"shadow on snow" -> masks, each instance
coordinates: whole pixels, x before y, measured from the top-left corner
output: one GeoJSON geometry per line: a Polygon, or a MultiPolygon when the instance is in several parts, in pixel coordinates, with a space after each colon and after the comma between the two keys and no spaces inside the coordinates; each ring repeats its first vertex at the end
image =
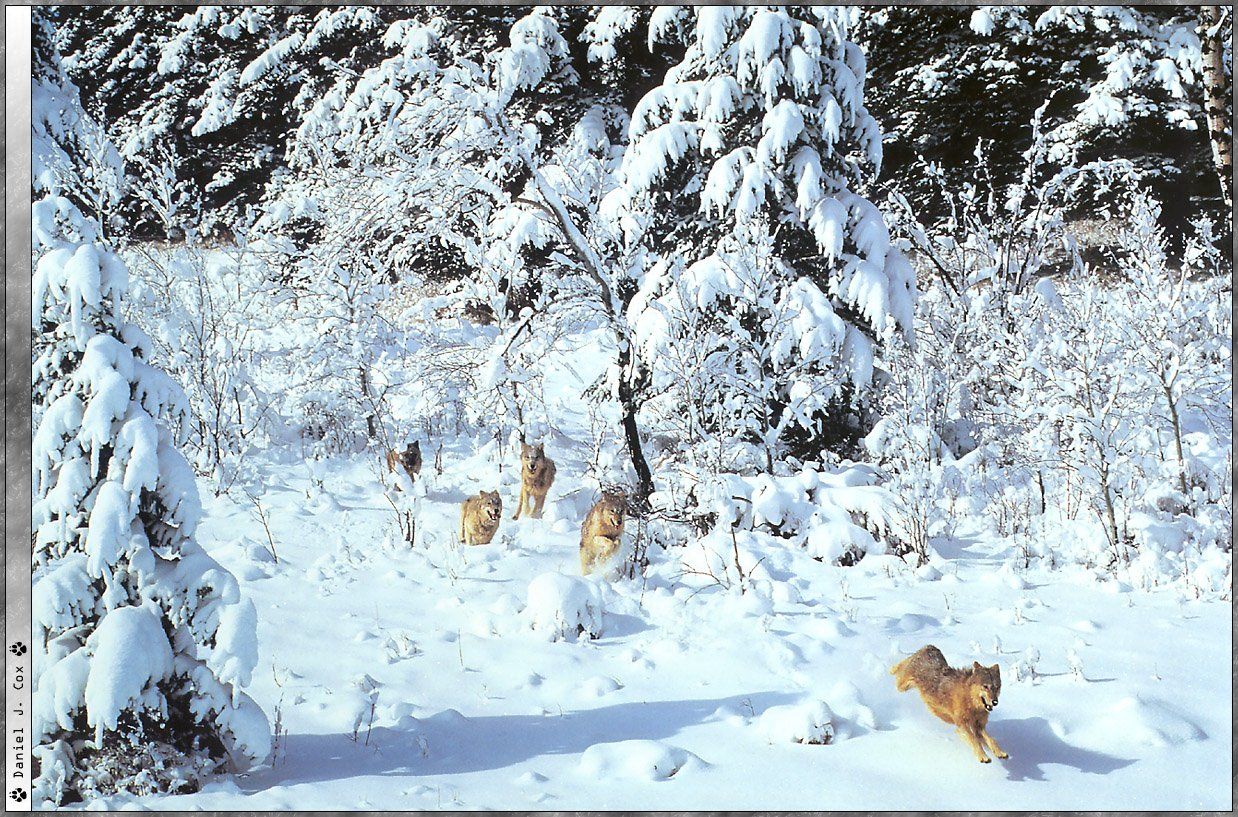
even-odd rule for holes
{"type": "Polygon", "coordinates": [[[592,745],[638,739],[668,740],[685,728],[710,721],[719,707],[759,711],[797,699],[791,693],[765,692],[716,699],[626,703],[546,715],[508,715],[465,717],[452,710],[373,729],[366,746],[364,729],[355,744],[349,734],[296,734],[285,737],[284,760],[275,769],[263,769],[247,781],[251,793],[272,787],[371,776],[453,775],[507,768],[542,756],[577,755],[592,745]],[[424,738],[425,756],[418,737],[424,738]]]}
{"type": "Polygon", "coordinates": [[[1056,735],[1047,720],[1041,717],[995,721],[991,730],[999,743],[1011,756],[1002,762],[1011,781],[1045,781],[1043,766],[1054,764],[1068,766],[1084,773],[1103,775],[1132,764],[1136,760],[1121,758],[1068,744],[1056,735]]]}

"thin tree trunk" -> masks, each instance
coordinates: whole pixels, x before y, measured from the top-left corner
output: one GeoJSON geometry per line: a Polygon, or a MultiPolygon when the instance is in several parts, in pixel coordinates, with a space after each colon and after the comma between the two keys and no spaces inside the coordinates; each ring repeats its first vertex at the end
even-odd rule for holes
{"type": "Polygon", "coordinates": [[[234,387],[232,391],[237,412],[239,434],[242,440],[247,439],[247,434],[244,425],[242,404],[239,397],[239,392],[234,387]]]}
{"type": "Polygon", "coordinates": [[[1116,560],[1120,557],[1119,536],[1116,523],[1116,517],[1112,492],[1109,479],[1109,468],[1107,463],[1101,465],[1100,472],[1100,480],[1105,513],[1105,521],[1107,530],[1116,560]]]}
{"type": "MultiPolygon", "coordinates": [[[[367,371],[364,366],[358,366],[359,382],[362,397],[367,403],[371,403],[367,371]]],[[[372,411],[366,414],[366,422],[368,438],[372,440],[378,437],[374,413],[372,411]]]]}
{"type": "Polygon", "coordinates": [[[1232,157],[1230,141],[1226,133],[1226,120],[1225,103],[1228,96],[1223,61],[1223,45],[1220,34],[1223,11],[1217,6],[1199,6],[1199,33],[1203,68],[1202,77],[1204,88],[1204,109],[1215,169],[1218,175],[1226,208],[1232,209],[1232,157]]]}
{"type": "Polygon", "coordinates": [[[515,409],[519,440],[523,444],[527,442],[525,431],[525,425],[522,407],[519,398],[516,384],[514,381],[510,383],[513,403],[515,409]]]}
{"type": "MultiPolygon", "coordinates": [[[[590,245],[575,222],[572,214],[554,187],[546,179],[533,155],[518,142],[520,156],[531,174],[534,187],[541,193],[545,205],[526,199],[517,200],[539,209],[557,221],[563,235],[587,274],[598,287],[599,299],[612,326],[619,346],[618,361],[619,371],[618,398],[622,412],[622,425],[627,446],[638,480],[636,503],[644,508],[653,489],[651,470],[643,453],[637,418],[639,405],[635,380],[634,359],[624,313],[625,304],[620,304],[608,281],[606,265],[590,245]]],[[[514,132],[507,122],[492,116],[487,118],[491,125],[508,133],[514,132]]]]}
{"type": "Polygon", "coordinates": [[[1174,435],[1175,449],[1179,470],[1180,489],[1184,496],[1188,496],[1184,455],[1183,450],[1181,430],[1179,417],[1171,388],[1167,384],[1164,388],[1164,394],[1166,399],[1174,435]]]}
{"type": "Polygon", "coordinates": [[[638,493],[635,499],[637,505],[643,508],[647,505],[649,496],[653,493],[652,473],[643,452],[637,418],[638,405],[634,380],[634,364],[630,342],[620,338],[618,357],[619,374],[618,397],[622,412],[622,424],[626,444],[638,481],[638,493]]]}

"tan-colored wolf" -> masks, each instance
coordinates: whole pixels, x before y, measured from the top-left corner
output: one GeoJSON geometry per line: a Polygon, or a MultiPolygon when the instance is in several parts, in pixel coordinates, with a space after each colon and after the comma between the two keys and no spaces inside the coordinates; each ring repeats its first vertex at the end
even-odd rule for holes
{"type": "Polygon", "coordinates": [[[465,500],[462,504],[461,511],[460,540],[468,545],[480,545],[489,544],[498,530],[502,514],[502,502],[498,491],[487,492],[483,491],[478,494],[465,500]]]}
{"type": "Polygon", "coordinates": [[[983,763],[992,762],[983,749],[986,745],[998,758],[1005,759],[1009,756],[986,731],[989,713],[997,706],[1001,687],[1000,669],[997,664],[986,667],[975,661],[970,669],[958,669],[950,667],[941,651],[933,645],[927,645],[891,668],[890,673],[895,676],[897,689],[901,692],[915,687],[931,712],[944,721],[957,727],[958,733],[973,749],[979,761],[983,763]]]}
{"type": "Polygon", "coordinates": [[[591,508],[582,525],[580,545],[580,557],[582,573],[587,576],[607,562],[618,550],[621,542],[626,504],[625,498],[621,494],[607,493],[591,508]]]}
{"type": "Polygon", "coordinates": [[[389,450],[386,455],[386,463],[389,471],[396,472],[398,468],[403,468],[410,480],[415,480],[422,466],[422,457],[419,440],[408,444],[402,452],[395,449],[389,450]]]}
{"type": "Polygon", "coordinates": [[[514,519],[519,519],[522,513],[537,519],[541,518],[546,496],[553,482],[556,472],[556,464],[545,456],[543,443],[535,445],[522,444],[521,490],[514,519]]]}

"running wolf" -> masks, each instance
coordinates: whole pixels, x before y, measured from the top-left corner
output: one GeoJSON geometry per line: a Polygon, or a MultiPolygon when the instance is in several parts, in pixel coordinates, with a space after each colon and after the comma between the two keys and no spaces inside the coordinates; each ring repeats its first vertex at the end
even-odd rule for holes
{"type": "Polygon", "coordinates": [[[941,651],[933,645],[927,645],[891,668],[890,673],[895,676],[897,689],[901,692],[915,687],[931,712],[944,721],[957,727],[958,734],[971,746],[981,763],[992,762],[983,749],[986,745],[998,758],[1005,759],[1009,756],[986,731],[989,713],[997,706],[1001,688],[1000,670],[997,664],[986,667],[974,661],[972,668],[958,669],[950,667],[941,651]]]}

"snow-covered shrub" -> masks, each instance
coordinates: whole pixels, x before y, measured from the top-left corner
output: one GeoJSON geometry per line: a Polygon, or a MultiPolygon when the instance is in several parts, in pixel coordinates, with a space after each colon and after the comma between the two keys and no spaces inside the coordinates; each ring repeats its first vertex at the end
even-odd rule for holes
{"type": "Polygon", "coordinates": [[[196,231],[196,225],[201,215],[201,204],[194,195],[193,186],[185,179],[177,177],[183,167],[175,142],[153,142],[146,153],[132,156],[129,190],[154,216],[166,238],[182,237],[196,231]]]}
{"type": "Polygon", "coordinates": [[[227,490],[238,477],[238,468],[251,448],[281,436],[279,408],[273,382],[276,367],[285,355],[276,348],[279,311],[262,263],[242,247],[211,250],[196,247],[169,249],[134,247],[126,255],[133,282],[128,300],[128,317],[146,331],[160,360],[165,361],[165,370],[179,383],[183,383],[189,406],[190,427],[185,446],[198,473],[214,476],[217,491],[227,490]]]}
{"type": "MultiPolygon", "coordinates": [[[[1036,406],[1038,448],[1057,458],[1067,472],[1051,475],[1049,492],[1064,491],[1066,513],[1058,513],[1061,503],[1050,503],[1050,517],[1070,527],[1079,524],[1078,505],[1098,517],[1110,552],[1104,560],[1085,546],[1069,550],[1078,561],[1132,571],[1128,577],[1143,587],[1182,577],[1190,582],[1191,569],[1182,562],[1212,562],[1206,551],[1229,553],[1232,498],[1225,482],[1232,456],[1230,395],[1232,376],[1230,353],[1231,307],[1222,293],[1229,279],[1216,275],[1207,253],[1187,253],[1180,267],[1169,263],[1165,237],[1156,225],[1159,207],[1137,189],[1130,200],[1130,216],[1120,235],[1116,260],[1120,279],[1107,287],[1071,276],[1055,289],[1041,286],[1047,301],[1040,341],[1030,352],[1027,406],[1036,406]]],[[[1193,240],[1195,248],[1208,243],[1203,225],[1193,240]]],[[[1207,584],[1218,589],[1224,578],[1215,575],[1207,584]]]]}
{"type": "Polygon", "coordinates": [[[725,529],[720,526],[703,535],[694,537],[683,546],[678,555],[683,580],[689,583],[705,585],[716,584],[728,589],[737,588],[742,592],[747,592],[753,582],[768,578],[768,572],[763,569],[760,548],[768,538],[759,536],[750,531],[725,529]]]}
{"type": "Polygon", "coordinates": [[[868,466],[850,465],[826,471],[805,466],[798,474],[783,477],[761,474],[753,477],[725,474],[697,486],[695,514],[707,532],[686,544],[680,557],[684,575],[707,578],[721,585],[746,591],[752,581],[769,579],[761,564],[766,547],[801,547],[814,559],[834,565],[853,565],[869,553],[905,556],[911,554],[899,498],[880,484],[880,475],[868,466]]]}
{"type": "Polygon", "coordinates": [[[772,744],[789,742],[822,745],[832,743],[834,736],[833,714],[829,706],[822,700],[810,700],[792,704],[771,706],[756,719],[756,728],[766,741],[772,744]]]}
{"type": "Polygon", "coordinates": [[[999,536],[1009,537],[1017,558],[1139,572],[1141,586],[1186,575],[1157,556],[1193,530],[1209,542],[1217,538],[1176,517],[1198,507],[1203,518],[1226,524],[1231,500],[1219,473],[1229,458],[1230,311],[1228,299],[1219,296],[1231,273],[1216,251],[1207,223],[1196,226],[1180,265],[1172,261],[1158,221],[1159,210],[1119,163],[1053,170],[1046,140],[1040,135],[1027,156],[1023,180],[1001,200],[981,183],[943,194],[952,216],[930,228],[909,217],[910,205],[898,196],[899,232],[940,281],[920,298],[915,345],[892,345],[891,380],[881,394],[884,417],[865,440],[868,450],[894,472],[888,486],[903,497],[913,539],[923,548],[960,516],[987,515],[999,536]],[[1084,175],[1093,185],[1122,191],[1108,276],[1082,258],[1068,227],[1067,210],[1084,175]],[[1205,456],[1196,461],[1188,437],[1205,456]]]}
{"type": "Polygon", "coordinates": [[[1114,563],[1123,558],[1126,536],[1119,526],[1122,500],[1135,494],[1135,466],[1141,447],[1138,442],[1144,424],[1133,409],[1143,393],[1134,380],[1126,376],[1119,327],[1106,310],[1105,295],[1098,287],[1069,282],[1059,292],[1047,279],[1037,286],[1048,304],[1043,321],[1054,324],[1055,333],[1043,332],[1030,353],[1031,362],[1041,376],[1026,383],[1028,405],[1034,398],[1042,408],[1036,415],[1042,438],[1051,439],[1051,454],[1080,481],[1083,503],[1101,518],[1105,536],[1114,563]]]}
{"type": "Polygon", "coordinates": [[[352,453],[364,449],[364,430],[357,427],[355,412],[350,401],[333,391],[314,388],[303,390],[292,388],[288,393],[286,408],[291,435],[300,443],[300,450],[308,456],[324,456],[352,453]]]}
{"type": "MultiPolygon", "coordinates": [[[[463,32],[434,10],[392,24],[381,40],[394,55],[344,77],[311,100],[289,144],[290,172],[273,183],[257,228],[272,264],[284,270],[285,285],[296,297],[289,319],[300,328],[305,350],[298,360],[324,398],[315,404],[347,407],[351,434],[386,445],[407,435],[412,417],[424,428],[476,426],[506,438],[511,430],[526,434],[540,397],[540,363],[561,336],[566,316],[547,316],[551,301],[568,296],[556,280],[565,273],[561,261],[547,262],[563,248],[552,219],[530,200],[544,187],[596,197],[604,187],[593,156],[578,156],[582,135],[545,163],[528,130],[536,127],[509,115],[542,82],[561,82],[567,47],[551,15],[539,9],[519,19],[509,30],[510,43],[486,66],[453,55],[463,32]],[[557,169],[569,153],[578,161],[580,173],[557,169]],[[531,171],[526,190],[519,177],[531,171]]],[[[589,131],[589,114],[572,133],[589,131]]]]}
{"type": "Polygon", "coordinates": [[[1139,190],[1132,197],[1128,227],[1119,233],[1118,267],[1125,284],[1115,290],[1113,308],[1120,322],[1130,377],[1145,393],[1156,397],[1145,409],[1168,434],[1172,458],[1163,460],[1163,468],[1173,473],[1173,486],[1190,509],[1218,501],[1225,492],[1216,490],[1229,469],[1225,463],[1198,459],[1185,439],[1192,434],[1213,434],[1232,423],[1231,387],[1232,363],[1227,335],[1232,333],[1232,308],[1226,295],[1225,259],[1216,246],[1212,225],[1206,221],[1197,222],[1188,237],[1180,265],[1171,264],[1167,237],[1159,224],[1161,205],[1139,190]]]}
{"type": "Polygon", "coordinates": [[[602,593],[597,583],[586,579],[555,573],[544,573],[532,580],[528,587],[526,605],[523,614],[532,630],[550,641],[575,640],[582,636],[593,640],[604,633],[604,613],[602,593]]]}
{"type": "Polygon", "coordinates": [[[257,662],[254,605],[240,597],[237,581],[202,550],[193,537],[201,511],[192,469],[176,449],[172,428],[184,429],[185,397],[176,383],[150,363],[150,340],[119,316],[128,281],[126,266],[105,244],[80,238],[98,233],[66,200],[47,197],[33,205],[35,262],[32,330],[37,335],[34,394],[43,409],[33,442],[33,565],[34,649],[32,730],[35,797],[58,804],[119,792],[195,790],[204,775],[222,768],[240,771],[266,759],[271,738],[264,713],[243,691],[257,662]],[[75,226],[66,232],[54,227],[57,219],[75,226]]]}
{"type": "MultiPolygon", "coordinates": [[[[1027,150],[1017,183],[1004,187],[989,175],[991,146],[977,144],[972,181],[951,188],[940,169],[930,168],[929,178],[936,184],[933,194],[945,202],[948,216],[929,225],[920,220],[919,209],[897,189],[890,196],[892,225],[899,242],[918,263],[922,274],[932,280],[917,305],[915,344],[891,344],[891,383],[882,391],[885,427],[869,441],[870,453],[898,456],[900,472],[937,465],[968,453],[986,441],[1012,440],[1026,425],[1026,419],[1008,411],[1008,394],[1024,359],[1010,352],[1023,346],[1026,326],[1041,306],[1031,289],[1040,277],[1074,265],[1077,244],[1067,225],[1067,210],[1077,201],[1084,182],[1106,190],[1128,179],[1129,166],[1121,162],[1097,162],[1077,167],[1059,167],[1052,164],[1042,127],[1043,107],[1032,120],[1033,145],[1027,150]]],[[[1015,456],[1019,446],[1013,445],[1000,456],[1015,456]]]]}

